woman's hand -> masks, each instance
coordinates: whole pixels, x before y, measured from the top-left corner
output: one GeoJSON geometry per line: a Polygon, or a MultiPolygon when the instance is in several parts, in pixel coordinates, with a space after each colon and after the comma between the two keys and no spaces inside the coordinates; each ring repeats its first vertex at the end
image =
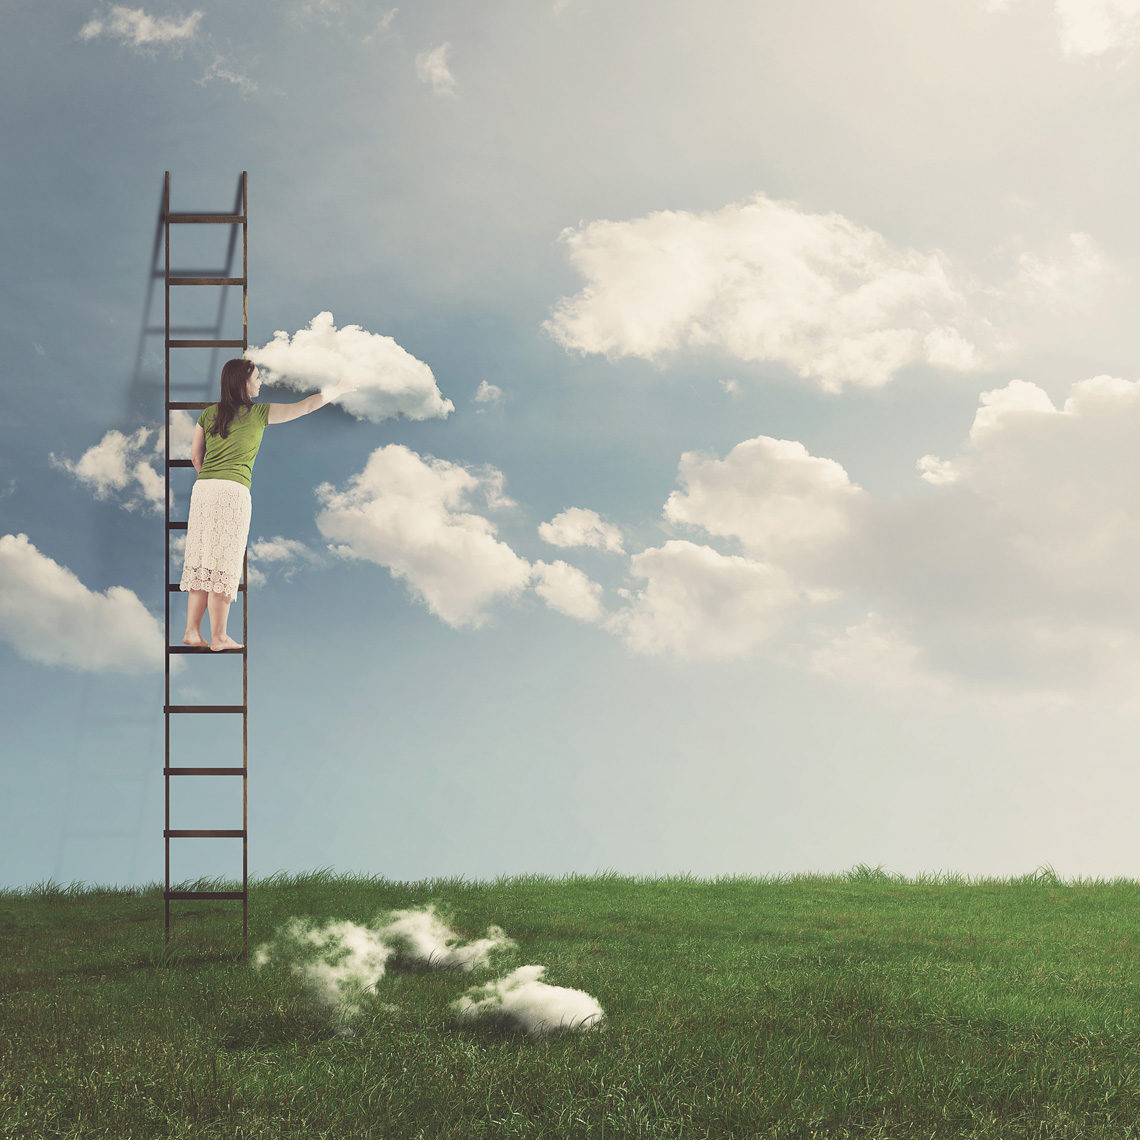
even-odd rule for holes
{"type": "Polygon", "coordinates": [[[347,379],[342,379],[330,388],[326,390],[327,398],[331,400],[336,399],[349,392],[356,391],[359,387],[359,382],[347,379]]]}

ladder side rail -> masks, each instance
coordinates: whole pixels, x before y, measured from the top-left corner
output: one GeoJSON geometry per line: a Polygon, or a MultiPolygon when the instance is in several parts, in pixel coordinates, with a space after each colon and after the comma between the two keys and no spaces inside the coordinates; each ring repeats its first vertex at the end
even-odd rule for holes
{"type": "MultiPolygon", "coordinates": [[[[165,325],[164,348],[165,394],[164,405],[166,453],[164,506],[166,523],[165,540],[165,583],[170,581],[170,345],[170,172],[166,170],[164,184],[164,203],[163,212],[165,247],[165,325]]],[[[170,937],[170,737],[170,590],[164,590],[165,602],[165,689],[164,712],[165,734],[164,795],[165,804],[164,827],[164,940],[168,946],[170,937]]]]}

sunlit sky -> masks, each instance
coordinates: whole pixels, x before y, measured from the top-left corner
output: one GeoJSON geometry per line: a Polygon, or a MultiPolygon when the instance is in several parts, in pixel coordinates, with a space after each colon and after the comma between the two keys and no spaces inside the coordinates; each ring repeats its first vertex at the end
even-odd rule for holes
{"type": "MultiPolygon", "coordinates": [[[[350,375],[358,390],[306,417],[268,427],[253,472],[248,628],[250,873],[327,868],[405,878],[563,872],[720,875],[842,870],[860,862],[902,873],[1022,874],[1047,863],[1064,877],[1136,875],[1137,731],[1140,714],[1140,407],[1138,163],[1140,4],[1135,0],[741,0],[521,0],[386,7],[359,0],[123,5],[65,2],[0,5],[4,366],[0,423],[0,663],[3,697],[0,883],[162,881],[165,637],[163,176],[175,211],[229,211],[248,172],[248,355],[260,364],[263,402],[292,402],[350,375]]],[[[172,764],[241,764],[241,717],[171,716],[172,764]]],[[[171,289],[171,324],[192,336],[242,337],[241,288],[171,289]]],[[[172,827],[240,827],[240,779],[172,780],[172,827]]],[[[240,703],[241,657],[172,656],[172,703],[240,703]]],[[[241,228],[172,226],[171,271],[241,274],[241,228]]],[[[222,363],[242,350],[171,349],[172,400],[216,400],[222,363]]],[[[172,840],[172,878],[241,874],[240,840],[172,840]]],[[[185,520],[194,471],[171,470],[171,518],[185,520]]],[[[186,458],[196,413],[170,412],[170,451],[186,458]]],[[[186,594],[169,598],[172,643],[185,629],[186,594]]],[[[174,534],[169,581],[181,575],[181,535],[174,534]]],[[[242,640],[241,599],[228,630],[242,640]]]]}

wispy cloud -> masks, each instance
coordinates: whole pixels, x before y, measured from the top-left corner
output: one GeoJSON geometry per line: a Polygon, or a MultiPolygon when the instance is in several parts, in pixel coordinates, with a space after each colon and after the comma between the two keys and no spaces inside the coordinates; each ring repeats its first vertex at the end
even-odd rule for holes
{"type": "Polygon", "coordinates": [[[83,26],[79,34],[82,39],[89,40],[105,35],[118,38],[132,47],[159,45],[167,46],[184,44],[194,39],[204,13],[197,9],[184,18],[153,17],[141,8],[131,8],[115,4],[107,17],[93,19],[83,26]]]}
{"type": "Polygon", "coordinates": [[[416,54],[415,63],[417,77],[423,82],[431,86],[434,93],[444,95],[454,94],[455,80],[446,61],[446,56],[451,44],[446,42],[428,51],[416,54]]]}

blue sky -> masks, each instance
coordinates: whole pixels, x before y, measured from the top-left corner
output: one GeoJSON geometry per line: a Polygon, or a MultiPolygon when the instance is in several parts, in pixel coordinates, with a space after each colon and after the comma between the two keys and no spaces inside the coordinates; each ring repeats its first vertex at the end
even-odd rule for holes
{"type": "MultiPolygon", "coordinates": [[[[242,170],[249,176],[249,353],[262,367],[262,401],[294,401],[350,373],[358,392],[266,434],[253,472],[249,633],[250,872],[330,867],[402,878],[572,872],[767,874],[853,866],[1008,875],[1049,863],[1063,876],[1133,874],[1140,624],[1137,596],[1140,398],[1135,331],[1140,244],[1134,218],[1140,14],[1125,0],[766,3],[559,0],[391,6],[344,1],[141,6],[66,2],[1,7],[5,366],[0,427],[0,661],[4,698],[0,882],[143,883],[163,878],[163,252],[158,224],[165,170],[174,211],[231,209],[242,170]]],[[[171,718],[173,763],[241,763],[241,718],[171,718]]],[[[174,703],[240,702],[241,659],[181,656],[171,674],[174,703]]],[[[240,826],[238,782],[174,781],[174,827],[240,826]]],[[[174,291],[171,322],[242,334],[238,290],[174,291]]],[[[214,399],[227,350],[171,350],[174,399],[214,399]]],[[[173,227],[171,269],[220,271],[229,234],[220,227],[173,227]]],[[[239,841],[174,842],[173,876],[240,875],[239,841]]],[[[171,514],[185,519],[193,472],[173,470],[171,514]]],[[[171,452],[187,456],[194,416],[171,414],[171,452]]],[[[170,599],[174,642],[185,627],[185,595],[170,599]]]]}

